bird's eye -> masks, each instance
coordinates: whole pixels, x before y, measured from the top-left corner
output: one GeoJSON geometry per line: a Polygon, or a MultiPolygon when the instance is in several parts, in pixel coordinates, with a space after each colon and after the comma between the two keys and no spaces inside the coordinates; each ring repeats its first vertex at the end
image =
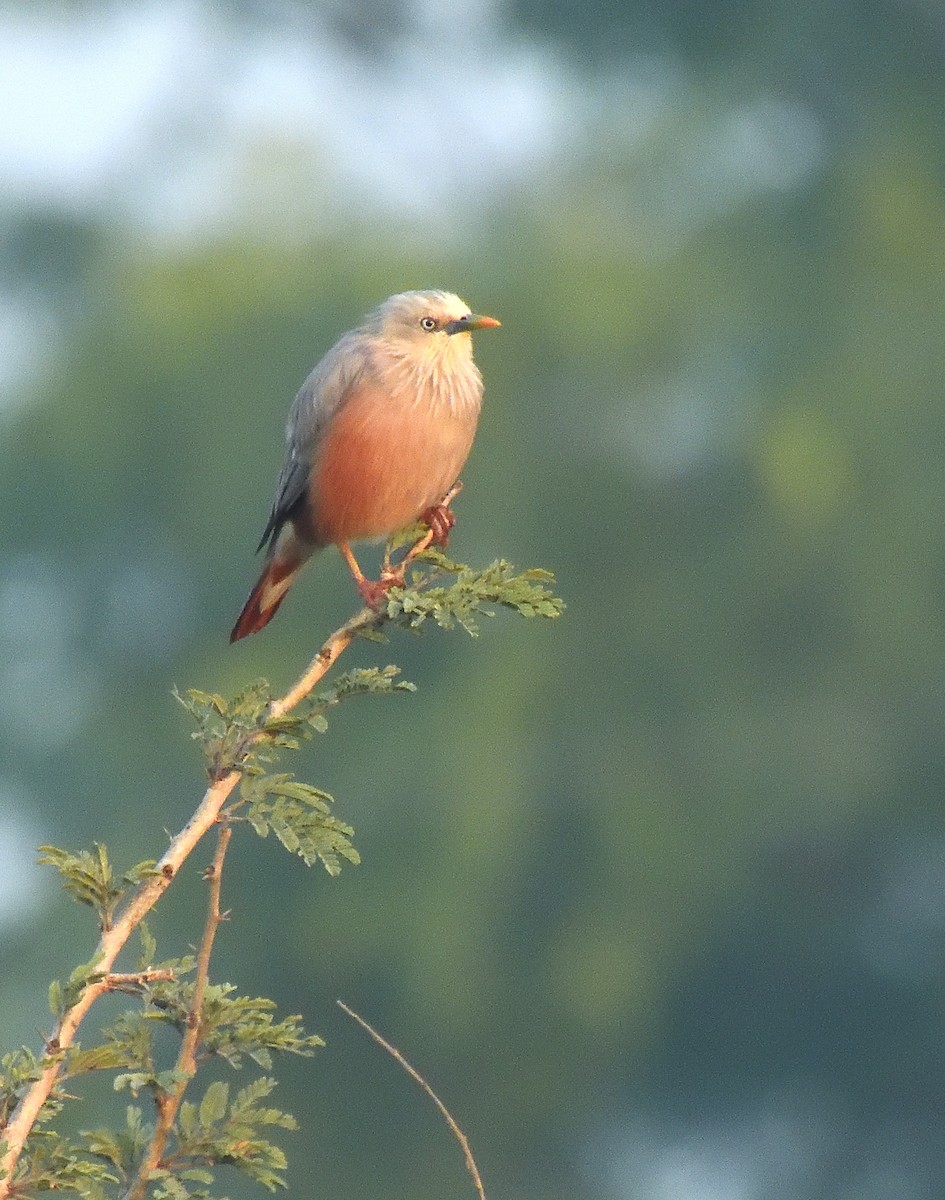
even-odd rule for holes
{"type": "Polygon", "coordinates": [[[432,331],[436,329],[437,323],[435,319],[429,316],[426,316],[420,319],[420,324],[423,329],[427,331],[432,331]]]}

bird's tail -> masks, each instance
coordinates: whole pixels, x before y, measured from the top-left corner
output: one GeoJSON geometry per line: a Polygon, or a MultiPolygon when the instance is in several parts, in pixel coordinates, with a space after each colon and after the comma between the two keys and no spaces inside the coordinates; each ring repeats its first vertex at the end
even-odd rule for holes
{"type": "Polygon", "coordinates": [[[230,634],[230,643],[235,642],[264,628],[275,614],[298,573],[312,552],[312,548],[302,542],[290,531],[288,536],[283,535],[276,543],[230,634]]]}

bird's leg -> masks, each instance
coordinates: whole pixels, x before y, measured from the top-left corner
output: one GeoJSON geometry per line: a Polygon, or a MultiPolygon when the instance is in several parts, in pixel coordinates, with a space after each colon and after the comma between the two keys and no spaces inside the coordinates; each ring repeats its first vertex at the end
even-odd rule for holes
{"type": "Polygon", "coordinates": [[[394,565],[391,561],[389,548],[385,553],[379,580],[366,579],[348,542],[339,542],[338,546],[348,565],[362,599],[371,608],[377,611],[385,601],[389,589],[394,586],[404,587],[406,569],[414,559],[431,545],[446,547],[450,533],[457,519],[449,505],[462,488],[462,483],[458,480],[439,503],[423,511],[419,519],[428,526],[427,531],[409,549],[400,563],[394,565]]]}
{"type": "Polygon", "coordinates": [[[385,570],[379,580],[375,581],[367,579],[361,570],[348,542],[338,542],[339,549],[346,561],[354,579],[359,592],[366,605],[377,612],[385,600],[388,589],[395,583],[403,581],[394,578],[385,570]]]}

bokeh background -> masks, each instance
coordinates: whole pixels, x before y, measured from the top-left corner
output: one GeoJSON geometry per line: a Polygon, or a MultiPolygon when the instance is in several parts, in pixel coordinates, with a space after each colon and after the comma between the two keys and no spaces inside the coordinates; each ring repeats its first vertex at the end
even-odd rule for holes
{"type": "MultiPolygon", "coordinates": [[[[230,649],[225,636],[253,578],[290,398],[316,357],[366,310],[393,290],[445,286],[504,323],[476,343],[488,401],[460,504],[455,553],[478,564],[499,556],[556,570],[569,612],[556,624],[497,618],[476,643],[457,632],[357,648],[351,662],[399,662],[418,695],[351,705],[292,769],[336,794],[339,814],[355,825],[364,863],[334,881],[247,834],[234,843],[217,976],[276,999],[329,1041],[316,1059],[285,1066],[278,1101],[301,1118],[303,1134],[286,1136],[295,1194],[430,1199],[470,1191],[456,1145],[417,1088],[333,1006],[339,996],[366,1014],[430,1077],[471,1139],[490,1194],[520,1200],[914,1200],[945,1195],[945,8],[931,0],[481,0],[477,4],[132,0],[120,4],[27,2],[0,6],[0,1027],[4,1047],[38,1042],[48,979],[65,975],[92,947],[92,925],[33,863],[34,845],[108,843],[120,863],[155,856],[193,809],[202,767],[172,685],[232,692],[261,674],[284,686],[355,601],[339,556],[326,553],[263,635],[230,649]]],[[[153,924],[165,954],[194,940],[203,896],[196,865],[153,924]]],[[[107,1095],[78,1122],[102,1121],[107,1095]]],[[[227,1178],[234,1198],[256,1190],[227,1178]]]]}

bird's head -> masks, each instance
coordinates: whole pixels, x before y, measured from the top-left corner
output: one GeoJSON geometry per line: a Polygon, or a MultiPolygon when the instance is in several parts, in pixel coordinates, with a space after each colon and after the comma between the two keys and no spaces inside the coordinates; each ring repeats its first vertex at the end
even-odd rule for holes
{"type": "Polygon", "coordinates": [[[498,327],[501,323],[494,318],[472,313],[467,304],[454,294],[438,290],[406,292],[392,296],[381,305],[373,316],[371,324],[379,335],[394,342],[409,345],[411,349],[433,355],[457,349],[459,343],[469,343],[468,336],[473,330],[498,327]]]}

